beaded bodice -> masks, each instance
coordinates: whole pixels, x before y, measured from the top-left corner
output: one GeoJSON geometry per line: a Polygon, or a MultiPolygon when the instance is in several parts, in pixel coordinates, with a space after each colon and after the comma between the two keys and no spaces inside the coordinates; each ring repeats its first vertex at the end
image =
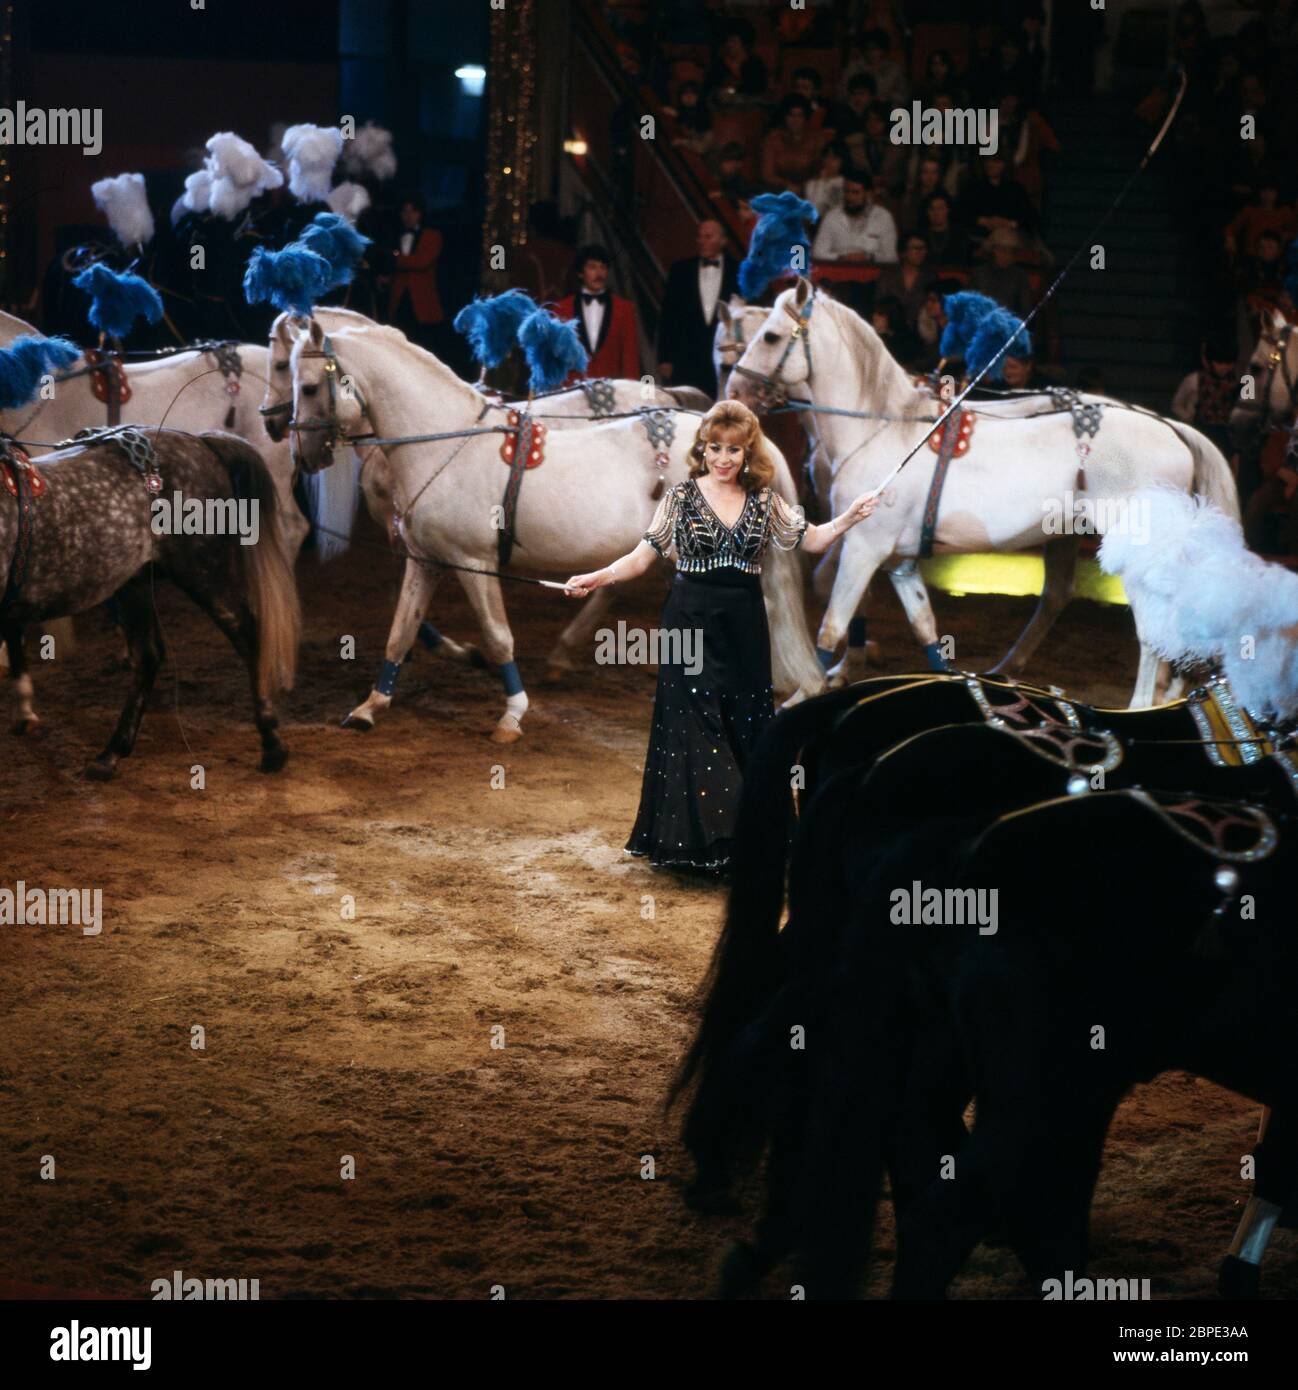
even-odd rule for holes
{"type": "Polygon", "coordinates": [[[806,520],[769,487],[747,493],[741,513],[733,525],[728,528],[713,511],[694,479],[670,487],[663,497],[644,539],[666,558],[670,549],[675,549],[678,572],[700,572],[727,566],[752,574],[761,573],[761,557],[769,541],[786,551],[798,546],[807,528],[806,520]]]}

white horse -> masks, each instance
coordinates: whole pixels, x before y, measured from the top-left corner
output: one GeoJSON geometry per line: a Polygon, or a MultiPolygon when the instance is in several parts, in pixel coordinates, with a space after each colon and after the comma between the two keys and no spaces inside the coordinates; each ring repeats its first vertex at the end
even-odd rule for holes
{"type": "MultiPolygon", "coordinates": [[[[649,379],[594,382],[544,394],[530,401],[510,401],[493,392],[479,391],[483,423],[503,423],[511,410],[527,408],[550,429],[569,428],[607,417],[631,417],[646,410],[705,411],[711,403],[703,393],[689,387],[659,388],[649,379]]],[[[310,492],[312,518],[320,529],[321,557],[328,559],[349,547],[354,519],[356,490],[346,468],[336,465],[315,476],[322,482],[310,492]]],[[[262,412],[267,432],[275,442],[284,439],[292,403],[290,351],[302,321],[285,312],[273,323],[269,343],[270,370],[262,412]]],[[[592,593],[560,635],[547,659],[546,680],[557,680],[580,665],[579,654],[588,647],[596,626],[613,598],[607,586],[592,593]]],[[[380,447],[360,446],[359,486],[372,519],[391,537],[395,513],[393,468],[380,447]]],[[[427,620],[420,621],[417,639],[441,657],[472,662],[479,659],[475,648],[449,639],[427,620]]],[[[312,315],[328,335],[346,328],[376,326],[373,320],[351,309],[321,306],[312,315]]],[[[678,417],[674,428],[688,427],[678,417]]]]}
{"type": "MultiPolygon", "coordinates": [[[[1083,404],[1103,407],[1102,421],[1085,458],[1082,478],[1072,416],[1042,395],[1038,403],[1016,400],[1003,405],[970,404],[977,417],[969,451],[951,464],[937,518],[934,552],[1010,551],[1045,546],[1047,585],[1032,619],[1000,669],[1020,671],[1071,596],[1078,535],[1067,533],[1079,506],[1102,532],[1104,516],[1124,516],[1119,503],[1136,489],[1160,482],[1204,495],[1229,515],[1238,518],[1239,504],[1227,462],[1215,446],[1191,427],[1099,397],[1082,396],[1083,404]]],[[[816,436],[835,463],[831,497],[836,509],[869,488],[876,488],[923,438],[934,415],[934,398],[915,386],[870,326],[843,304],[816,293],[802,278],[780,295],[730,378],[728,394],[760,407],[774,383],[819,406],[850,412],[814,414],[816,436]]],[[[934,459],[926,446],[883,492],[881,508],[845,537],[834,586],[818,637],[819,649],[834,651],[877,569],[918,556],[934,459]]],[[[1153,703],[1159,666],[1157,654],[1144,641],[1132,706],[1153,703]]]]}
{"type": "MultiPolygon", "coordinates": [[[[727,303],[718,303],[718,325],[714,336],[713,359],[718,374],[719,392],[724,397],[734,366],[743,356],[753,336],[760,331],[771,311],[765,306],[747,304],[736,295],[727,303]]],[[[914,561],[903,561],[886,572],[918,643],[924,648],[929,665],[935,669],[947,669],[947,664],[939,655],[936,622],[925,582],[914,561]]],[[[821,654],[833,685],[863,678],[867,673],[866,611],[868,591],[848,627],[846,653],[836,666],[829,653],[821,654]]],[[[833,478],[833,460],[820,444],[813,422],[804,414],[802,422],[807,429],[809,449],[807,464],[815,495],[823,504],[829,499],[833,478]]],[[[823,602],[831,594],[841,552],[841,541],[836,541],[813,568],[813,590],[823,602]]]]}
{"type": "MultiPolygon", "coordinates": [[[[514,437],[484,423],[482,394],[395,330],[372,323],[327,334],[314,320],[295,340],[290,358],[293,393],[292,445],[295,459],[308,470],[327,467],[338,442],[367,431],[366,420],[380,439],[451,431],[456,437],[389,447],[397,518],[409,556],[379,684],[344,723],[367,730],[390,704],[393,685],[444,566],[455,569],[480,624],[486,656],[499,668],[508,698],[492,739],[507,743],[519,738],[528,700],[514,660],[514,643],[495,571],[508,469],[501,459],[502,444],[514,437]]],[[[519,563],[531,571],[560,575],[603,566],[634,546],[650,521],[663,488],[687,477],[692,417],[680,417],[663,468],[657,465],[640,419],[589,423],[586,427],[546,432],[543,463],[525,472],[519,493],[515,530],[519,563]]],[[[771,619],[773,676],[776,687],[799,695],[823,689],[824,681],[805,626],[800,569],[793,553],[777,552],[762,574],[771,619]]],[[[775,483],[786,500],[796,500],[791,478],[781,458],[775,483]]]]}

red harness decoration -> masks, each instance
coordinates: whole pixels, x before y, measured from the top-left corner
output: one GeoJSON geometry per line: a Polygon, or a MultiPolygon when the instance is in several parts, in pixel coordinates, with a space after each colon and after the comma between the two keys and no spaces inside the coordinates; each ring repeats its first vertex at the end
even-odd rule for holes
{"type": "MultiPolygon", "coordinates": [[[[543,423],[533,422],[531,433],[531,445],[523,467],[530,470],[543,463],[546,427],[543,423]]],[[[500,455],[503,461],[512,467],[517,442],[520,417],[519,411],[510,409],[507,417],[509,426],[516,432],[512,435],[507,435],[501,446],[500,455]]]]}
{"type": "MultiPolygon", "coordinates": [[[[977,417],[971,409],[960,412],[955,443],[949,457],[960,457],[969,451],[977,417]]],[[[934,453],[941,454],[944,437],[949,426],[949,421],[936,428],[927,442],[934,453]]]]}
{"type": "Polygon", "coordinates": [[[43,496],[47,488],[46,480],[31,462],[29,458],[19,446],[10,443],[9,448],[12,458],[12,463],[0,453],[0,478],[6,491],[13,497],[18,497],[19,493],[18,485],[14,470],[16,466],[24,470],[28,486],[34,499],[43,496]]]}
{"type": "Polygon", "coordinates": [[[119,404],[129,401],[132,394],[124,367],[120,360],[115,357],[108,356],[96,349],[87,349],[84,354],[86,360],[95,368],[90,374],[91,389],[96,399],[107,404],[109,397],[108,372],[113,371],[116,380],[117,396],[119,404]]]}

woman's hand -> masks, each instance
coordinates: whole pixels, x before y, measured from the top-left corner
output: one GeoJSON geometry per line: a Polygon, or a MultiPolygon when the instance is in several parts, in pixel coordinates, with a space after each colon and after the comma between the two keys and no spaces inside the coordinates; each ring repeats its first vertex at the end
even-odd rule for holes
{"type": "Polygon", "coordinates": [[[869,517],[878,506],[878,498],[875,494],[868,492],[858,497],[847,509],[842,515],[842,523],[839,529],[845,531],[859,522],[869,517]]]}
{"type": "Polygon", "coordinates": [[[564,585],[565,596],[572,598],[585,598],[591,590],[610,584],[613,580],[608,568],[597,571],[571,577],[564,585]]]}

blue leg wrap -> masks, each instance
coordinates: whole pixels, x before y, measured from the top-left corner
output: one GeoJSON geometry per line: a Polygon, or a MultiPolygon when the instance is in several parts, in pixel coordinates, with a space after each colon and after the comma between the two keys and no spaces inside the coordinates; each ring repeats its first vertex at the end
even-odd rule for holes
{"type": "Polygon", "coordinates": [[[866,620],[865,616],[857,615],[850,620],[848,630],[848,648],[863,648],[866,644],[866,620]]]}
{"type": "Polygon", "coordinates": [[[827,670],[834,664],[835,658],[834,651],[816,647],[816,654],[822,669],[827,670]]]}
{"type": "Polygon", "coordinates": [[[385,660],[382,666],[380,674],[375,686],[375,689],[386,696],[391,696],[394,691],[397,679],[401,669],[401,663],[385,660]]]}
{"type": "Polygon", "coordinates": [[[949,672],[954,669],[941,652],[941,643],[935,642],[924,646],[924,652],[930,670],[936,672],[949,672]]]}
{"type": "Polygon", "coordinates": [[[513,660],[501,665],[499,669],[506,695],[510,696],[524,692],[524,686],[516,664],[513,660]]]}
{"type": "Polygon", "coordinates": [[[444,640],[442,634],[428,622],[424,621],[420,625],[418,632],[418,639],[428,650],[435,650],[444,640]]]}

